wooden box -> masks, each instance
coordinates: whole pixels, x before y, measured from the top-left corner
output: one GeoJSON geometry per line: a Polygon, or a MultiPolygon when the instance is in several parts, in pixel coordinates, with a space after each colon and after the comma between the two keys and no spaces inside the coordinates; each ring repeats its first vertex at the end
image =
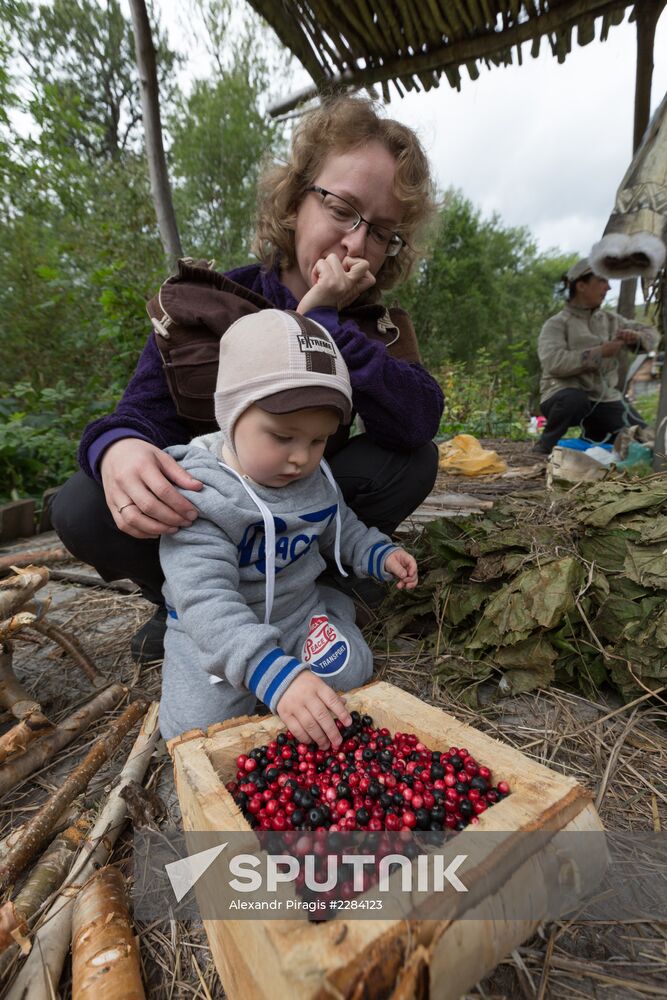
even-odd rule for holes
{"type": "MultiPolygon", "coordinates": [[[[539,920],[506,919],[514,896],[525,891],[526,879],[539,883],[540,853],[527,859],[519,850],[514,865],[505,856],[502,878],[488,876],[500,867],[490,863],[484,873],[485,909],[493,919],[429,920],[340,920],[313,924],[295,920],[204,920],[216,966],[229,1000],[372,1000],[391,997],[395,1000],[456,1000],[534,932],[539,920]]],[[[513,749],[387,683],[378,682],[346,694],[348,708],[372,715],[375,725],[394,731],[414,732],[429,748],[445,750],[452,745],[464,747],[511,785],[512,794],[481,815],[476,831],[545,831],[599,831],[603,829],[588,793],[573,779],[559,775],[513,749]]],[[[236,756],[273,739],[284,727],[275,715],[230,720],[205,732],[191,731],[169,743],[173,764],[185,831],[248,830],[248,825],[223,784],[234,777],[236,756]]],[[[582,882],[599,875],[604,858],[583,858],[572,876],[582,882]]]]}

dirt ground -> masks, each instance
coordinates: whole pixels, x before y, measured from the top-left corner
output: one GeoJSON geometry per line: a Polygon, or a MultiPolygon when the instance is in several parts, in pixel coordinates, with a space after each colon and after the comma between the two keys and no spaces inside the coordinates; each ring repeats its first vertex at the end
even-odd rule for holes
{"type": "MultiPolygon", "coordinates": [[[[647,698],[625,707],[612,694],[602,692],[595,702],[570,692],[551,689],[502,701],[491,695],[482,709],[473,712],[441,687],[437,665],[423,656],[418,646],[406,641],[390,652],[382,650],[380,617],[371,623],[368,635],[374,642],[377,676],[410,691],[560,772],[577,778],[591,793],[604,823],[609,830],[662,831],[667,824],[667,754],[665,697],[647,698]]],[[[467,995],[484,1000],[603,997],[607,1000],[667,995],[667,924],[649,919],[625,924],[621,921],[585,922],[576,919],[546,924],[467,995]]],[[[48,616],[80,641],[109,681],[119,681],[154,700],[159,697],[160,663],[137,668],[129,656],[129,637],[152,610],[141,597],[111,589],[51,580],[39,596],[53,600],[48,616]]],[[[224,998],[201,923],[166,920],[137,926],[148,998],[224,998]]],[[[57,646],[35,633],[22,633],[15,645],[14,666],[18,678],[38,698],[46,715],[56,723],[93,694],[89,681],[57,646]]],[[[102,720],[48,766],[11,791],[0,804],[0,838],[25,821],[85,753],[106,722],[102,720]]],[[[465,492],[485,499],[505,493],[508,481],[515,491],[544,489],[544,475],[534,469],[526,480],[470,480],[440,475],[434,493],[465,492]]],[[[149,771],[148,784],[163,798],[167,811],[165,830],[180,820],[168,756],[162,744],[149,771]]],[[[86,793],[86,805],[96,808],[106,795],[128,753],[136,733],[130,734],[112,760],[93,780],[86,793]]],[[[531,442],[483,442],[498,451],[515,468],[537,466],[531,442]]],[[[132,880],[132,830],[128,825],[111,859],[132,880]]],[[[35,546],[35,539],[0,548],[0,556],[35,546]]],[[[70,997],[70,967],[61,980],[61,997],[70,997]]],[[[89,567],[61,563],[59,570],[93,573],[89,567]]],[[[39,536],[39,548],[46,548],[58,540],[53,536],[39,536]]],[[[10,983],[17,963],[5,971],[4,984],[10,983]]],[[[0,721],[8,729],[7,714],[0,721]]]]}

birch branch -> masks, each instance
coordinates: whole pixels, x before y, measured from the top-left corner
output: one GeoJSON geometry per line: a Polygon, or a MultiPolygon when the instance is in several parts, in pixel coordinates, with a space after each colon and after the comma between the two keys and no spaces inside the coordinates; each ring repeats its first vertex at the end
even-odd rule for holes
{"type": "Polygon", "coordinates": [[[67,634],[58,626],[44,620],[36,620],[26,626],[30,630],[36,631],[58,644],[84,673],[95,687],[99,688],[107,684],[107,680],[104,676],[95,666],[75,637],[67,634]]]}
{"type": "Polygon", "coordinates": [[[33,596],[36,591],[46,584],[49,578],[49,572],[47,568],[29,565],[24,569],[19,569],[16,575],[0,581],[0,621],[12,615],[18,610],[33,596]]]}
{"type": "Polygon", "coordinates": [[[109,723],[107,730],[95,743],[84,759],[68,776],[60,787],[25,825],[25,834],[21,842],[0,861],[0,892],[9,886],[32,857],[49,838],[54,823],[68,804],[86,788],[91,778],[112,755],[124,737],[146,711],[148,706],[145,701],[139,700],[127,706],[118,718],[109,723]]]}
{"type": "MultiPolygon", "coordinates": [[[[54,825],[52,832],[54,836],[60,833],[69,826],[75,823],[84,807],[84,797],[81,796],[68,806],[67,806],[54,825]]],[[[10,831],[10,833],[0,841],[0,859],[19,842],[20,842],[24,835],[24,825],[19,825],[10,831]]],[[[86,808],[92,808],[90,801],[86,800],[86,808]]]]}
{"type": "Polygon", "coordinates": [[[80,891],[74,903],[72,915],[72,1000],[144,1000],[145,995],[141,978],[139,953],[127,904],[125,880],[116,867],[104,867],[80,891]],[[98,961],[101,954],[105,957],[103,962],[98,961]]]}
{"type": "Polygon", "coordinates": [[[97,695],[85,705],[78,709],[59,724],[52,734],[44,737],[34,744],[20,756],[5,763],[0,769],[0,798],[21,781],[46,764],[62,749],[81,735],[91,724],[113,708],[128,691],[123,685],[114,684],[97,695]]]}
{"type": "Polygon", "coordinates": [[[0,952],[4,951],[16,943],[24,943],[28,930],[28,922],[44,902],[61,884],[70,869],[92,823],[92,819],[82,817],[55,838],[47,850],[34,867],[23,887],[14,900],[7,900],[0,908],[0,952]]]}
{"type": "Polygon", "coordinates": [[[141,783],[160,736],[158,725],[158,703],[153,703],[146,714],[138,737],[116,785],[102,810],[57,898],[45,914],[41,925],[35,933],[31,953],[12,986],[5,994],[6,1000],[53,1000],[70,945],[73,899],[81,887],[108,859],[127,818],[127,806],[119,792],[130,779],[141,783]]]}
{"type": "Polygon", "coordinates": [[[41,707],[37,701],[30,696],[15,676],[12,665],[13,653],[13,646],[9,643],[3,642],[0,648],[0,706],[8,710],[19,720],[33,713],[41,711],[41,707]]]}
{"type": "Polygon", "coordinates": [[[28,715],[0,737],[0,764],[5,763],[9,758],[25,751],[30,743],[54,730],[54,726],[42,712],[36,711],[28,715]]]}
{"type": "Polygon", "coordinates": [[[11,554],[0,558],[0,576],[4,575],[10,570],[30,567],[34,564],[48,564],[74,560],[74,556],[63,546],[59,546],[44,550],[36,550],[11,554]]]}

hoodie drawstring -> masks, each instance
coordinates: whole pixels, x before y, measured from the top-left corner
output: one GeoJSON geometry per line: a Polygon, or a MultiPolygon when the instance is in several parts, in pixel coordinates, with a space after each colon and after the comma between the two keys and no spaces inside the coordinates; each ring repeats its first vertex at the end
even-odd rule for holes
{"type": "Polygon", "coordinates": [[[242,475],[224,463],[219,461],[221,467],[235,476],[261,512],[264,524],[265,534],[266,580],[265,605],[264,624],[269,624],[274,599],[275,583],[275,525],[272,513],[267,506],[256,494],[242,475]]]}
{"type": "MultiPolygon", "coordinates": [[[[340,551],[341,523],[340,506],[337,502],[335,520],[335,533],[334,556],[337,567],[342,576],[347,577],[348,573],[344,569],[341,562],[340,551]]],[[[338,488],[329,465],[323,458],[320,463],[320,468],[338,496],[338,488]]]]}
{"type": "MultiPolygon", "coordinates": [[[[257,506],[263,518],[265,534],[266,582],[264,624],[269,624],[274,601],[275,585],[275,545],[276,541],[275,524],[271,511],[255,492],[244,477],[234,469],[219,460],[219,465],[237,478],[249,496],[257,506]]],[[[336,503],[334,555],[336,564],[338,569],[343,576],[348,576],[342,565],[340,555],[340,545],[341,525],[340,508],[336,503]]],[[[321,460],[320,467],[325,476],[334,489],[337,496],[337,487],[331,469],[325,461],[321,460]]]]}

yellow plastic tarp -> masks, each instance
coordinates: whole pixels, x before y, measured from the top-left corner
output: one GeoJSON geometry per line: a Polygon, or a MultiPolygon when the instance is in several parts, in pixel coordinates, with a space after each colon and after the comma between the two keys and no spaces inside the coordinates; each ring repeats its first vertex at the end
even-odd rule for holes
{"type": "Polygon", "coordinates": [[[508,465],[493,451],[484,449],[474,436],[467,434],[459,434],[450,440],[439,444],[439,470],[454,475],[477,476],[482,475],[501,474],[507,471],[508,465]]]}

